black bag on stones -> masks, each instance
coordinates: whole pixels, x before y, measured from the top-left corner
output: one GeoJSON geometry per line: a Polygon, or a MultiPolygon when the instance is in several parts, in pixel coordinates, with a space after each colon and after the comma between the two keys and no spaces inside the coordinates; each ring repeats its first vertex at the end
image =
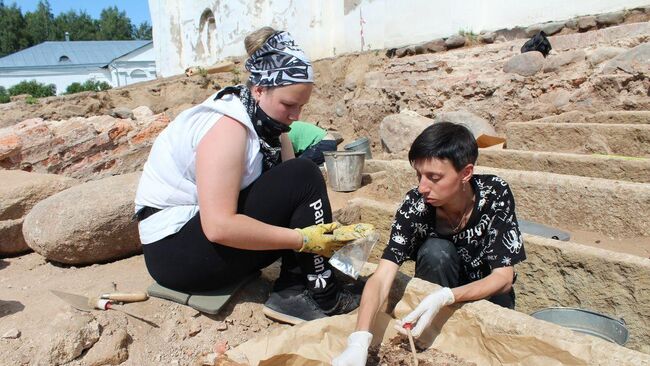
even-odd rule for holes
{"type": "Polygon", "coordinates": [[[533,51],[538,51],[543,54],[544,58],[548,55],[552,48],[550,43],[546,37],[546,34],[542,31],[540,31],[530,39],[524,43],[521,49],[521,53],[533,51]]]}

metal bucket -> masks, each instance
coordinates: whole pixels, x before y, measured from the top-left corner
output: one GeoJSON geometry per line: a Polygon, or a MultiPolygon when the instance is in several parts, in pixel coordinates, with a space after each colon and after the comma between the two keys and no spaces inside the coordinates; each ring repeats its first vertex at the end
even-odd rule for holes
{"type": "Polygon", "coordinates": [[[372,159],[372,156],[370,148],[369,139],[365,137],[362,137],[350,143],[345,145],[344,148],[347,151],[361,151],[365,152],[365,158],[368,159],[372,159]]]}
{"type": "Polygon", "coordinates": [[[532,317],[566,327],[580,333],[588,334],[621,345],[625,345],[629,336],[628,330],[623,319],[616,319],[603,314],[587,310],[576,308],[553,307],[537,311],[531,314],[532,317]]]}
{"type": "Polygon", "coordinates": [[[365,153],[361,151],[331,151],[329,152],[323,152],[328,176],[328,181],[331,187],[334,191],[349,192],[360,188],[362,179],[362,173],[365,160],[365,153]]]}

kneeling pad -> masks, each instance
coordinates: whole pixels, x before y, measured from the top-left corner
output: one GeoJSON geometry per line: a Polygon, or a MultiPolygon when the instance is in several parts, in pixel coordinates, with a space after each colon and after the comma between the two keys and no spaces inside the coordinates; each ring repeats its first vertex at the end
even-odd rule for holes
{"type": "Polygon", "coordinates": [[[209,314],[217,314],[234,293],[235,293],[247,283],[256,278],[262,273],[260,271],[256,271],[229,285],[218,289],[207,291],[200,291],[184,292],[170,289],[162,286],[157,283],[153,283],[147,290],[149,296],[155,297],[187,305],[199,311],[209,314]]]}

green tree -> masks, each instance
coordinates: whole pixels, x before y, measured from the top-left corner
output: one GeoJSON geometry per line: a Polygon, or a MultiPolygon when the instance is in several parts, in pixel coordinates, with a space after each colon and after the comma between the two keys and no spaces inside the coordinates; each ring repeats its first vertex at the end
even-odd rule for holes
{"type": "Polygon", "coordinates": [[[133,39],[132,36],[133,27],[130,19],[123,10],[121,13],[115,5],[102,10],[99,21],[99,29],[98,40],[129,40],[133,39]]]}
{"type": "Polygon", "coordinates": [[[6,89],[4,87],[0,86],[0,103],[6,103],[10,102],[10,96],[6,89]]]}
{"type": "Polygon", "coordinates": [[[72,94],[85,91],[104,91],[112,88],[108,83],[103,81],[101,82],[92,80],[88,80],[83,83],[74,82],[67,87],[65,94],[72,94]]]}
{"type": "Polygon", "coordinates": [[[7,55],[29,46],[30,44],[24,33],[25,27],[25,20],[20,9],[14,2],[11,6],[5,6],[4,2],[0,0],[0,57],[7,55]]]}
{"type": "Polygon", "coordinates": [[[145,21],[138,26],[139,27],[134,27],[133,32],[133,38],[139,40],[151,40],[152,38],[152,27],[149,22],[145,21]]]}
{"type": "Polygon", "coordinates": [[[84,11],[78,12],[71,10],[65,13],[60,13],[54,20],[56,32],[56,40],[65,40],[65,32],[69,32],[70,40],[74,41],[91,40],[96,40],[99,32],[99,26],[97,21],[92,18],[89,14],[84,11]]]}
{"type": "Polygon", "coordinates": [[[25,94],[28,94],[36,98],[52,96],[56,95],[56,86],[53,84],[47,84],[39,83],[35,79],[30,81],[24,80],[8,89],[9,95],[13,96],[25,94]]]}
{"type": "Polygon", "coordinates": [[[54,17],[52,13],[51,6],[47,0],[40,0],[37,6],[37,9],[33,12],[28,12],[25,14],[26,28],[26,34],[30,41],[31,46],[37,44],[50,40],[56,40],[56,31],[54,21],[54,17]]]}

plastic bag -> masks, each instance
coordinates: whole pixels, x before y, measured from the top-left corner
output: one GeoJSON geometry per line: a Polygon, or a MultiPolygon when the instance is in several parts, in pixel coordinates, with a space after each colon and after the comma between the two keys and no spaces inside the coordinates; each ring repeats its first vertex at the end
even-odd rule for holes
{"type": "Polygon", "coordinates": [[[375,230],[367,236],[355,240],[334,253],[334,255],[330,258],[329,263],[344,274],[353,278],[357,279],[363,266],[366,262],[374,246],[379,241],[379,235],[375,230]]]}
{"type": "Polygon", "coordinates": [[[551,44],[546,37],[546,34],[542,31],[540,31],[530,39],[523,45],[521,49],[521,53],[533,51],[538,51],[543,54],[544,58],[548,55],[552,48],[551,44]]]}

